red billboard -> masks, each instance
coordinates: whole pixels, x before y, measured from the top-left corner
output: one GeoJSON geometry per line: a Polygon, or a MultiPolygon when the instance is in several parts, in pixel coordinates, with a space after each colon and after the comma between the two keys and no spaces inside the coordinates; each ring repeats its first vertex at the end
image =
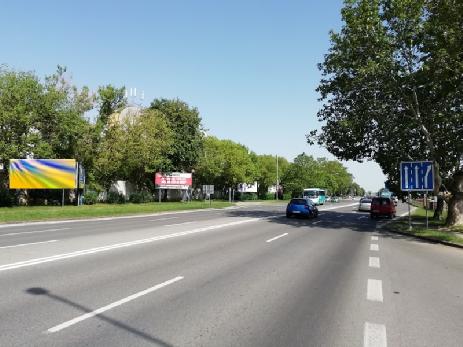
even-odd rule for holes
{"type": "Polygon", "coordinates": [[[165,189],[183,189],[181,190],[189,189],[192,185],[192,173],[178,173],[174,172],[169,174],[157,173],[155,175],[155,184],[156,188],[165,189]]]}

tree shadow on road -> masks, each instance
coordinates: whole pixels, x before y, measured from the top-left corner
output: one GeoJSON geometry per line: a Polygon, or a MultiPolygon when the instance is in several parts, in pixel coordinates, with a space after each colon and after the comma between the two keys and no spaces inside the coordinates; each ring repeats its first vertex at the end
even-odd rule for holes
{"type": "MultiPolygon", "coordinates": [[[[99,319],[116,327],[124,330],[142,339],[151,344],[163,347],[173,347],[172,345],[164,341],[128,325],[124,323],[108,317],[103,314],[96,314],[95,318],[99,319]]],[[[36,287],[25,289],[25,292],[31,295],[38,295],[45,296],[53,300],[60,302],[77,309],[85,313],[89,313],[95,311],[91,309],[56,294],[55,294],[44,288],[36,287]]]]}
{"type": "Polygon", "coordinates": [[[306,218],[287,218],[285,214],[285,208],[281,207],[270,210],[266,209],[258,210],[259,209],[249,210],[239,209],[226,211],[226,216],[231,217],[265,218],[270,223],[274,223],[292,227],[309,231],[317,231],[324,230],[332,232],[339,232],[352,231],[364,233],[381,233],[382,236],[393,239],[397,239],[417,242],[430,244],[434,244],[435,242],[417,238],[411,235],[404,235],[395,233],[387,229],[387,225],[392,220],[387,218],[371,219],[369,212],[364,212],[358,211],[355,207],[348,211],[326,210],[320,210],[320,217],[308,219],[306,218]]]}

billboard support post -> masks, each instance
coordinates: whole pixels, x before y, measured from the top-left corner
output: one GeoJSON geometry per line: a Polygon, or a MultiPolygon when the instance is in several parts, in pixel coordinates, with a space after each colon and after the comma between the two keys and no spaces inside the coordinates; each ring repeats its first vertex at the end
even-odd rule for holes
{"type": "Polygon", "coordinates": [[[62,207],[64,207],[64,189],[62,189],[62,207]]]}

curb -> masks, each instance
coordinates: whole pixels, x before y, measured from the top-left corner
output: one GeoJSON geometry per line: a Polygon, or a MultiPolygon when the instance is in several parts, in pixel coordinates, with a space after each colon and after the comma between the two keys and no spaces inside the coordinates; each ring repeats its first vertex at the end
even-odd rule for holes
{"type": "Polygon", "coordinates": [[[453,243],[446,241],[433,239],[425,236],[421,236],[408,233],[400,231],[389,229],[385,225],[382,229],[387,230],[385,231],[406,236],[412,237],[414,238],[428,241],[435,244],[440,244],[456,248],[463,249],[463,245],[453,243]]]}

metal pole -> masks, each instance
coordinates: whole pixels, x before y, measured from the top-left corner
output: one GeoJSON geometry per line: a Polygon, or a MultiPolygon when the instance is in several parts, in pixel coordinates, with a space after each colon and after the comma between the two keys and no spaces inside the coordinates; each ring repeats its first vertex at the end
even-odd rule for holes
{"type": "Polygon", "coordinates": [[[426,228],[427,230],[429,226],[428,215],[428,202],[427,204],[428,199],[427,198],[428,194],[426,192],[425,195],[425,201],[426,217],[426,228]]]}
{"type": "Polygon", "coordinates": [[[160,204],[161,202],[162,189],[160,187],[158,191],[159,192],[158,196],[159,194],[158,200],[160,204]]]}
{"type": "Polygon", "coordinates": [[[62,207],[64,207],[64,189],[62,189],[62,207]]]}
{"type": "Polygon", "coordinates": [[[409,228],[410,232],[412,230],[411,217],[411,212],[410,205],[411,201],[410,196],[410,191],[408,191],[408,206],[409,222],[409,228]]]}
{"type": "Polygon", "coordinates": [[[276,155],[276,200],[278,200],[279,181],[279,170],[278,155],[276,155]]]}
{"type": "Polygon", "coordinates": [[[229,187],[229,203],[231,203],[231,187],[229,187]]]}

